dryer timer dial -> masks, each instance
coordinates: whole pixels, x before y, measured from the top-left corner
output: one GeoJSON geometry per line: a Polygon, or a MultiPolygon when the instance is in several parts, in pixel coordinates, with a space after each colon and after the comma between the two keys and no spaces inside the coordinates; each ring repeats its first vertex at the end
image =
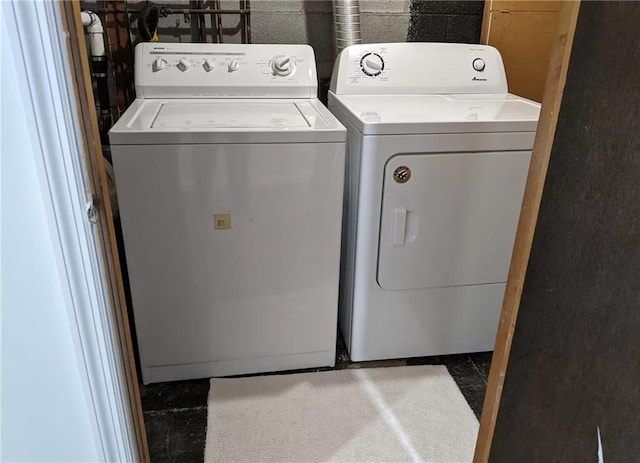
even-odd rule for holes
{"type": "Polygon", "coordinates": [[[368,76],[374,77],[380,75],[384,69],[385,65],[383,58],[379,54],[375,53],[368,53],[363,55],[360,61],[360,65],[363,72],[368,76]]]}

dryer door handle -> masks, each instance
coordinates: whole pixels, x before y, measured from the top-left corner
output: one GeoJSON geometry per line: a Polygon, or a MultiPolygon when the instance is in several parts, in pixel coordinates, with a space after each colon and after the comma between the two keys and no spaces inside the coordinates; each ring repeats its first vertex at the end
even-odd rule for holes
{"type": "Polygon", "coordinates": [[[393,220],[391,234],[391,244],[394,246],[404,246],[405,242],[405,238],[407,219],[407,209],[403,207],[404,208],[395,208],[393,212],[393,220]]]}

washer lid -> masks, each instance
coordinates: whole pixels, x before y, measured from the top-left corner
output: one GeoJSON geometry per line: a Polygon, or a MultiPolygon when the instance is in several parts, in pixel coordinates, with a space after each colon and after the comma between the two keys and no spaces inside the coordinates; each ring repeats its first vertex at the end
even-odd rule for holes
{"type": "Polygon", "coordinates": [[[109,132],[111,145],[126,144],[192,144],[215,143],[281,143],[304,142],[342,142],[346,140],[346,130],[330,112],[317,100],[301,100],[265,99],[261,100],[209,99],[194,100],[176,99],[137,99],[129,108],[109,132]]]}
{"type": "Polygon", "coordinates": [[[364,134],[417,134],[440,133],[515,132],[535,132],[540,111],[540,105],[532,101],[509,94],[500,95],[478,94],[443,95],[335,95],[330,93],[329,106],[343,106],[345,116],[364,134]]]}
{"type": "Polygon", "coordinates": [[[151,126],[155,129],[179,129],[183,130],[197,128],[248,128],[279,129],[293,127],[311,127],[295,103],[259,103],[243,102],[235,103],[219,102],[193,103],[168,101],[162,104],[151,126]]]}

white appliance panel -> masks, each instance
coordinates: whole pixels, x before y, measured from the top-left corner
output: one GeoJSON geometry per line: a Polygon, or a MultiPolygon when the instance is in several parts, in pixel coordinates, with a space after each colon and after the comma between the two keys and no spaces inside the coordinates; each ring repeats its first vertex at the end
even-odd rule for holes
{"type": "Polygon", "coordinates": [[[113,146],[113,155],[144,382],[192,377],[223,375],[327,365],[334,363],[344,159],[344,143],[320,144],[113,146]],[[229,228],[215,229],[217,216],[226,214],[229,228]]]}
{"type": "MultiPolygon", "coordinates": [[[[351,361],[366,361],[491,351],[494,347],[506,284],[495,284],[394,291],[374,290],[372,285],[357,284],[354,296],[354,309],[351,342],[348,347],[351,361]]],[[[375,270],[375,255],[371,262],[375,270]]],[[[358,265],[365,265],[365,261],[359,261],[358,265]]]]}
{"type": "MultiPolygon", "coordinates": [[[[353,120],[359,131],[366,135],[374,134],[461,133],[535,131],[540,111],[540,105],[525,99],[506,94],[502,95],[380,95],[373,96],[355,95],[340,95],[340,102],[348,108],[348,116],[353,120]]],[[[337,96],[329,93],[330,107],[337,96]]]]}
{"type": "Polygon", "coordinates": [[[483,98],[469,98],[465,95],[446,95],[392,96],[384,95],[373,98],[365,96],[346,96],[341,99],[348,104],[350,108],[366,122],[389,124],[390,123],[413,123],[420,122],[432,124],[450,123],[454,121],[473,121],[494,122],[507,121],[511,122],[535,120],[539,114],[539,105],[525,100],[508,95],[483,96],[483,98]]]}
{"type": "Polygon", "coordinates": [[[347,138],[345,129],[320,101],[314,98],[305,100],[299,99],[262,99],[258,100],[232,99],[202,99],[198,100],[180,99],[136,99],[109,132],[111,145],[153,144],[250,143],[261,143],[342,142],[347,138]]]}
{"type": "Polygon", "coordinates": [[[494,48],[481,45],[418,43],[360,44],[346,49],[336,59],[328,101],[330,109],[348,129],[348,145],[340,302],[340,325],[352,360],[360,361],[485,351],[493,349],[512,248],[541,105],[508,93],[501,56],[494,48]],[[399,167],[409,167],[410,178],[404,168],[393,177],[399,167]]]}
{"type": "MultiPolygon", "coordinates": [[[[355,247],[351,244],[356,241],[356,231],[358,204],[359,178],[361,157],[361,148],[362,138],[357,136],[357,130],[347,123],[348,140],[346,148],[345,177],[343,208],[341,254],[340,281],[339,307],[351,307],[353,302],[354,284],[353,277],[356,261],[355,247]]],[[[339,310],[339,325],[345,342],[348,346],[351,341],[352,318],[348,310],[339,310]]]]}
{"type": "Polygon", "coordinates": [[[224,102],[202,103],[193,103],[167,102],[161,106],[150,128],[166,129],[223,128],[275,128],[304,127],[308,129],[309,125],[294,103],[266,103],[244,102],[228,103],[224,102]]]}
{"type": "Polygon", "coordinates": [[[315,98],[317,93],[317,78],[314,51],[309,45],[269,44],[216,44],[194,43],[153,43],[143,42],[135,47],[135,85],[137,98],[247,98],[251,99],[270,98],[315,98]]]}
{"type": "Polygon", "coordinates": [[[495,48],[486,45],[441,43],[385,43],[383,44],[366,44],[351,46],[344,49],[336,59],[330,88],[333,93],[341,95],[402,95],[462,93],[491,94],[507,94],[507,81],[501,56],[495,48]]]}
{"type": "Polygon", "coordinates": [[[313,49],[306,45],[273,45],[142,43],[136,47],[135,79],[137,98],[109,131],[135,317],[143,379],[144,383],[328,366],[335,364],[340,241],[346,130],[317,98],[317,79],[313,49]]]}
{"type": "Polygon", "coordinates": [[[530,159],[531,151],[510,152],[427,154],[402,154],[393,156],[386,162],[383,192],[378,267],[378,282],[383,289],[396,290],[497,283],[506,281],[530,159]],[[398,183],[393,173],[407,168],[411,175],[406,183],[398,183]]]}

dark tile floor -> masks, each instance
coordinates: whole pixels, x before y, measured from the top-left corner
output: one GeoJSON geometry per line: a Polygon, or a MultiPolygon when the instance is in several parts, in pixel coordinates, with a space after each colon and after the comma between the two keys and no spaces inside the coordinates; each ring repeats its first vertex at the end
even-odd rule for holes
{"type": "MultiPolygon", "coordinates": [[[[209,383],[208,379],[141,385],[141,395],[147,434],[152,463],[198,463],[203,461],[207,418],[206,408],[209,383]]],[[[459,387],[478,419],[482,409],[492,352],[429,357],[354,363],[350,362],[344,343],[339,338],[336,369],[434,364],[445,365],[459,387]]],[[[325,371],[333,368],[302,370],[305,371],[325,371]]],[[[300,371],[283,373],[285,374],[301,372],[300,371]]]]}

